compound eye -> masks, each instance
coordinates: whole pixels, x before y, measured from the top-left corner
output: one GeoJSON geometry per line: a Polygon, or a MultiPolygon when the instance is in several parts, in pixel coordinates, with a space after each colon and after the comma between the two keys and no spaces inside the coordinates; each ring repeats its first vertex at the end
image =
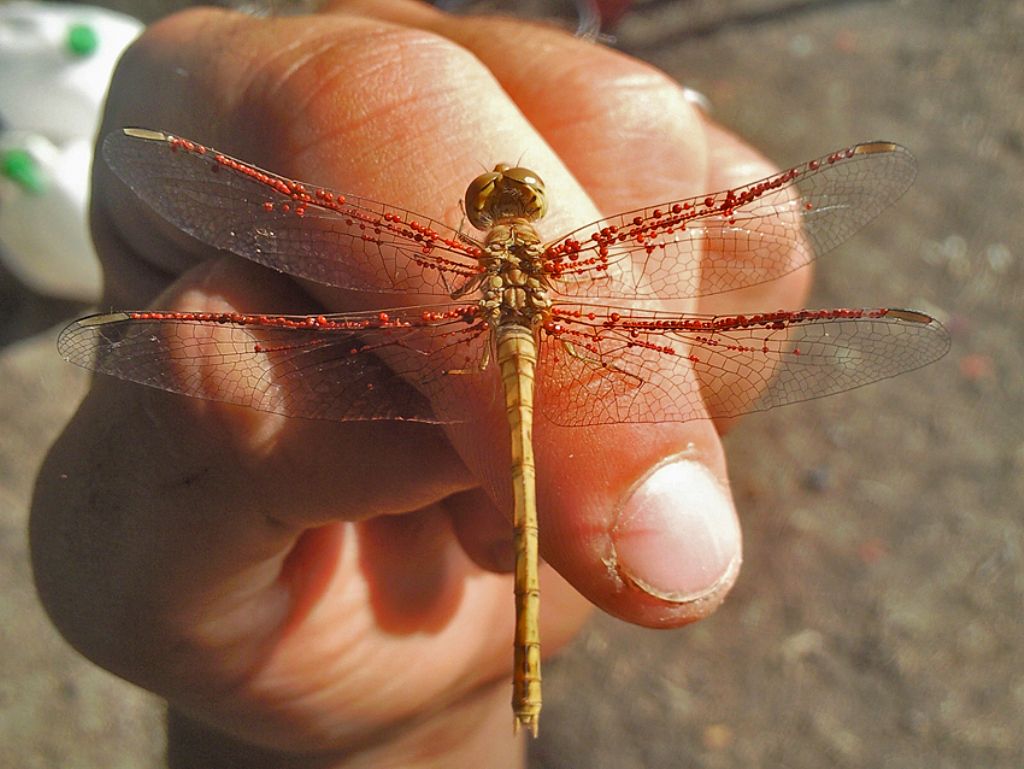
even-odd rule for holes
{"type": "Polygon", "coordinates": [[[520,215],[529,220],[534,221],[544,216],[547,211],[547,201],[545,184],[539,175],[530,169],[522,167],[515,167],[503,171],[503,176],[507,183],[517,186],[521,191],[520,203],[521,207],[520,215]]]}
{"type": "Polygon", "coordinates": [[[518,219],[534,221],[545,215],[547,208],[546,192],[543,181],[535,172],[521,167],[511,168],[505,164],[498,164],[493,171],[479,176],[468,186],[465,197],[465,212],[472,225],[481,230],[487,230],[496,223],[518,219]]]}
{"type": "Polygon", "coordinates": [[[528,168],[520,167],[515,167],[503,171],[504,176],[526,186],[530,187],[542,194],[545,192],[545,184],[538,174],[528,168]]]}
{"type": "Polygon", "coordinates": [[[465,208],[466,214],[473,226],[481,230],[487,229],[491,223],[491,218],[487,211],[499,181],[503,175],[496,171],[483,174],[475,178],[468,187],[465,196],[465,208]]]}

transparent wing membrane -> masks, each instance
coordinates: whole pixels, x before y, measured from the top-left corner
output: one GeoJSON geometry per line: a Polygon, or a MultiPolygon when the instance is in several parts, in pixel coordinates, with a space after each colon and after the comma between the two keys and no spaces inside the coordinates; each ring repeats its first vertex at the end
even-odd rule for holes
{"type": "Polygon", "coordinates": [[[353,290],[448,295],[478,272],[478,247],[462,238],[455,230],[435,221],[392,206],[287,179],[188,140],[153,131],[130,129],[111,133],[103,142],[103,155],[112,169],[137,195],[171,223],[207,245],[229,251],[276,270],[324,284],[353,290]]]}
{"type": "Polygon", "coordinates": [[[548,247],[545,258],[554,291],[565,297],[619,299],[689,298],[717,294],[774,280],[810,263],[815,257],[835,248],[897,200],[911,184],[917,171],[912,155],[904,148],[893,143],[874,142],[835,152],[746,186],[665,203],[603,219],[575,231],[548,247]]]}
{"type": "MultiPolygon", "coordinates": [[[[480,386],[479,377],[497,377],[494,365],[487,369],[491,330],[472,304],[308,317],[182,313],[118,313],[82,319],[61,334],[61,354],[78,365],[162,389],[300,417],[341,420],[370,419],[458,422],[461,399],[480,386]]],[[[945,329],[925,315],[891,310],[804,311],[716,318],[659,313],[635,307],[558,302],[539,331],[538,408],[553,422],[572,425],[673,420],[731,416],[836,393],[922,366],[942,355],[949,345],[945,329]]],[[[840,244],[894,202],[912,182],[916,168],[911,154],[895,143],[873,142],[831,153],[748,185],[623,213],[578,229],[547,247],[540,262],[556,296],[634,301],[716,294],[776,279],[840,244]]],[[[287,179],[193,142],[156,131],[129,129],[111,134],[103,144],[106,161],[133,190],[164,217],[205,244],[230,251],[286,273],[347,289],[451,295],[481,275],[478,245],[452,229],[412,212],[287,179]]]]}
{"type": "Polygon", "coordinates": [[[787,311],[747,316],[682,316],[665,313],[630,311],[590,305],[559,305],[544,332],[537,388],[537,409],[550,421],[567,426],[637,422],[687,421],[698,418],[730,417],[843,392],[923,366],[945,355],[949,345],[948,334],[940,324],[920,312],[886,309],[866,310],[856,309],[787,311]]]}
{"type": "Polygon", "coordinates": [[[232,403],[287,416],[345,421],[391,419],[431,422],[460,422],[460,406],[479,383],[479,365],[489,344],[489,328],[473,316],[475,308],[456,305],[377,313],[307,316],[279,316],[174,312],[124,312],[86,317],[68,326],[59,337],[58,348],[66,360],[104,374],[189,396],[232,403]]]}

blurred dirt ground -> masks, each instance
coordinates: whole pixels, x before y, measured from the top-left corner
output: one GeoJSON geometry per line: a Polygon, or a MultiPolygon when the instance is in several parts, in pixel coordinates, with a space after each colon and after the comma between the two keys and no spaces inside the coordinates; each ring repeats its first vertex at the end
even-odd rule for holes
{"type": "MultiPolygon", "coordinates": [[[[921,164],[917,184],[894,209],[821,264],[812,306],[911,306],[943,318],[955,338],[951,354],[930,368],[853,393],[748,418],[727,440],[734,488],[745,526],[746,560],[739,583],[726,604],[708,621],[678,631],[650,631],[599,617],[568,651],[547,667],[544,730],[530,751],[533,769],[826,768],[1016,769],[1024,765],[1024,306],[1024,3],[994,0],[972,3],[908,0],[899,2],[654,0],[637,3],[616,30],[618,47],[653,63],[710,97],[715,116],[785,166],[863,139],[889,138],[911,147],[921,164]]],[[[158,701],[85,663],[64,645],[35,603],[25,545],[25,520],[36,467],[85,387],[85,374],[61,362],[53,349],[56,328],[84,308],[39,298],[0,274],[0,580],[0,767],[157,767],[163,764],[163,711],[158,701]]],[[[161,6],[151,1],[140,13],[151,18],[161,6]]]]}

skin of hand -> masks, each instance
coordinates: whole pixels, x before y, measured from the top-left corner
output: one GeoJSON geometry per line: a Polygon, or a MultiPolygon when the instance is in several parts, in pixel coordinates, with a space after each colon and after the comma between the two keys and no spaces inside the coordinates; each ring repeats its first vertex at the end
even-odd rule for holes
{"type": "MultiPolygon", "coordinates": [[[[502,412],[484,399],[466,404],[471,427],[384,422],[321,423],[177,396],[100,376],[43,465],[30,525],[35,575],[42,602],[69,643],[100,665],[170,700],[170,755],[173,766],[400,767],[520,766],[523,744],[512,736],[509,704],[512,625],[511,526],[503,513],[508,451],[502,412]]],[[[754,180],[774,170],[760,156],[691,108],[674,82],[645,64],[547,27],[501,19],[455,18],[418,3],[338,3],[313,16],[261,19],[209,8],[187,11],[152,26],[125,56],[113,80],[102,134],[125,125],[173,131],[285,175],[421,212],[457,227],[465,184],[498,161],[521,162],[545,177],[552,209],[538,229],[548,239],[605,215],[754,180]]],[[[632,623],[676,627],[707,615],[721,602],[737,576],[742,545],[716,426],[712,421],[558,429],[539,420],[535,425],[542,556],[542,641],[548,654],[567,643],[595,605],[632,623]]],[[[291,312],[343,311],[375,306],[374,298],[296,281],[240,259],[212,252],[158,218],[98,161],[94,172],[93,227],[108,281],[102,307],[291,312]]],[[[732,312],[799,305],[810,281],[806,270],[730,296],[732,312]]],[[[714,313],[722,299],[689,301],[686,309],[714,313]]]]}

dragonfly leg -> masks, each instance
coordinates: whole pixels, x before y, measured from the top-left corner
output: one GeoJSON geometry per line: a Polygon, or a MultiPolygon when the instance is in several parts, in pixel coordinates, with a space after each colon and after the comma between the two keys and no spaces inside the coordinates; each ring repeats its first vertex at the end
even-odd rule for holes
{"type": "Polygon", "coordinates": [[[572,342],[561,340],[562,347],[568,355],[588,365],[602,375],[607,376],[610,372],[614,372],[629,379],[634,387],[639,388],[644,384],[644,380],[636,374],[627,370],[619,364],[606,362],[591,354],[579,351],[572,342]]]}
{"type": "Polygon", "coordinates": [[[444,372],[445,375],[461,375],[478,374],[484,372],[490,364],[491,352],[491,347],[488,345],[483,347],[483,352],[479,361],[474,365],[470,367],[457,369],[450,369],[444,372]]]}

